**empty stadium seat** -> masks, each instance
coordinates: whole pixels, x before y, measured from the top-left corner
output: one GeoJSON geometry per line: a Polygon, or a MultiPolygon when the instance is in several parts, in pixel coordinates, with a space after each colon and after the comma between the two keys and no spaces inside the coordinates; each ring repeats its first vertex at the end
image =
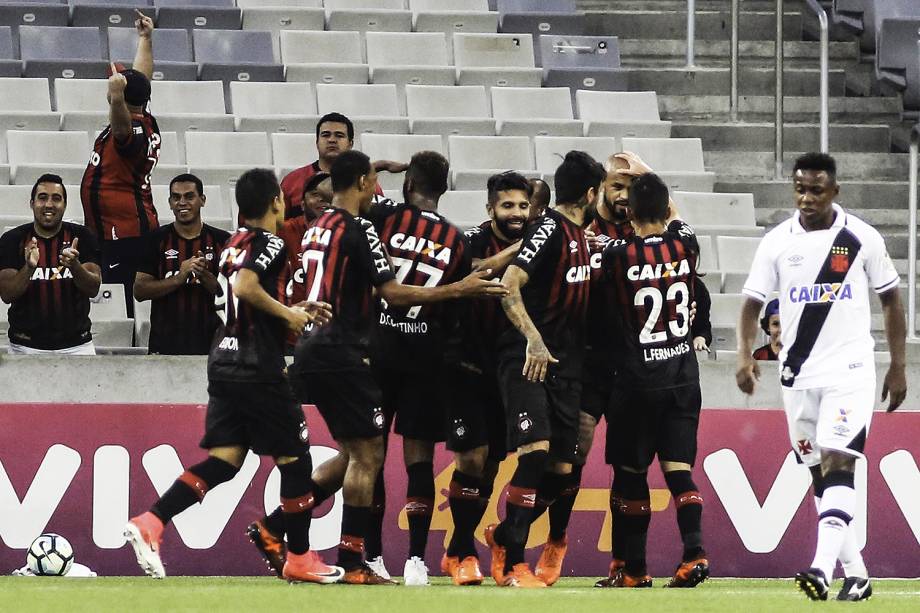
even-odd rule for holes
{"type": "Polygon", "coordinates": [[[19,26],[21,58],[23,62],[23,75],[27,77],[66,78],[94,78],[104,77],[107,64],[103,59],[103,46],[99,28],[93,27],[19,26]]]}
{"type": "Polygon", "coordinates": [[[185,136],[186,146],[186,158],[189,166],[270,166],[272,162],[271,152],[266,133],[237,133],[187,132],[185,136]]]}
{"type": "MultiPolygon", "coordinates": [[[[152,44],[155,51],[155,60],[153,72],[153,80],[198,80],[198,66],[194,59],[190,38],[187,29],[172,29],[156,28],[152,35],[152,44]]],[[[131,29],[112,28],[108,29],[109,59],[130,65],[135,55],[137,46],[137,33],[131,29]]]]}
{"type": "Polygon", "coordinates": [[[275,60],[271,31],[234,31],[194,30],[193,35],[193,44],[196,61],[199,61],[199,75],[201,80],[219,80],[228,83],[234,81],[284,81],[284,67],[275,60]]]}
{"type": "Polygon", "coordinates": [[[718,253],[719,268],[723,275],[723,293],[739,293],[749,273],[751,264],[761,238],[750,237],[718,236],[716,240],[716,249],[718,253]]]}
{"type": "Polygon", "coordinates": [[[562,13],[570,13],[576,11],[576,5],[575,0],[496,0],[495,5],[500,14],[511,13],[531,12],[562,13]]]}
{"type": "Polygon", "coordinates": [[[282,176],[291,170],[305,165],[317,159],[318,155],[315,134],[292,134],[276,133],[271,135],[272,150],[275,166],[280,169],[282,176]]]}
{"type": "MultiPolygon", "coordinates": [[[[551,35],[556,36],[565,35],[580,36],[586,34],[586,15],[582,12],[573,12],[569,13],[553,12],[549,9],[539,9],[534,12],[502,12],[500,19],[500,31],[507,33],[530,33],[537,42],[541,35],[551,35]]],[[[536,66],[542,66],[541,45],[536,44],[534,48],[536,66]]]]}
{"type": "Polygon", "coordinates": [[[226,30],[232,30],[241,28],[241,9],[237,8],[234,0],[195,0],[191,2],[187,0],[154,0],[153,4],[157,9],[157,26],[167,28],[180,28],[195,29],[204,28],[226,30]]]}
{"type": "Polygon", "coordinates": [[[504,87],[491,89],[492,108],[493,116],[497,121],[497,130],[500,135],[538,135],[581,136],[585,133],[582,121],[573,119],[573,115],[570,91],[566,88],[521,88],[504,87]]]}
{"type": "Polygon", "coordinates": [[[920,5],[914,0],[863,0],[864,7],[863,20],[863,30],[860,37],[860,45],[863,51],[873,53],[877,51],[878,36],[884,20],[895,18],[911,18],[920,17],[920,5]]]}
{"type": "Polygon", "coordinates": [[[710,277],[701,278],[711,293],[711,300],[710,319],[713,337],[711,349],[720,350],[731,350],[736,348],[736,327],[745,297],[741,293],[719,294],[710,286],[710,277]]]}
{"type": "MultiPolygon", "coordinates": [[[[522,136],[488,137],[466,136],[449,136],[448,141],[449,156],[453,175],[454,189],[482,189],[489,175],[506,170],[534,171],[533,153],[530,139],[522,136]]],[[[531,176],[540,174],[531,171],[531,176]]]]}
{"type": "MultiPolygon", "coordinates": [[[[271,31],[273,35],[273,40],[276,57],[280,57],[279,33],[284,30],[302,31],[307,30],[323,30],[325,26],[325,13],[322,8],[294,6],[279,6],[279,0],[271,0],[268,6],[263,6],[263,2],[242,8],[242,29],[247,30],[254,30],[271,31]]],[[[245,6],[241,3],[237,3],[241,7],[245,6]]]]}
{"type": "Polygon", "coordinates": [[[478,225],[488,219],[486,204],[488,200],[488,192],[484,190],[469,190],[465,191],[449,191],[442,195],[438,204],[438,212],[443,215],[454,224],[464,230],[478,225]]]}
{"type": "Polygon", "coordinates": [[[542,173],[554,174],[568,152],[572,150],[581,150],[589,154],[598,162],[603,163],[609,156],[617,151],[617,140],[609,137],[571,137],[535,136],[534,142],[536,169],[542,173]]]}
{"type": "Polygon", "coordinates": [[[90,319],[92,323],[93,342],[95,346],[107,348],[118,347],[129,347],[133,345],[134,322],[132,318],[128,318],[124,286],[120,284],[101,284],[99,292],[96,297],[90,299],[90,319]]]}
{"type": "Polygon", "coordinates": [[[0,26],[0,77],[20,77],[22,70],[22,66],[16,55],[12,33],[12,28],[8,26],[0,26]]]}
{"type": "Polygon", "coordinates": [[[68,0],[72,7],[71,26],[99,26],[112,28],[117,27],[124,27],[133,28],[136,18],[135,9],[149,8],[146,12],[150,17],[154,18],[154,12],[146,0],[68,0]]]}
{"type": "MultiPolygon", "coordinates": [[[[388,160],[408,162],[415,153],[426,150],[435,151],[442,154],[446,151],[441,137],[437,135],[404,135],[382,134],[363,134],[361,141],[361,150],[373,160],[388,160]]],[[[377,174],[378,182],[383,189],[398,189],[402,186],[404,173],[395,174],[387,172],[382,172],[377,174]]]]}
{"type": "Polygon", "coordinates": [[[230,84],[232,110],[235,114],[236,131],[289,132],[303,132],[312,130],[315,124],[316,112],[315,94],[310,83],[289,82],[283,83],[234,82],[230,84]]]}
{"type": "Polygon", "coordinates": [[[639,137],[650,138],[654,137],[665,138],[670,136],[672,122],[660,120],[656,92],[616,92],[579,90],[575,94],[576,106],[579,118],[585,122],[585,135],[592,136],[639,137]]]}
{"type": "MultiPolygon", "coordinates": [[[[234,121],[232,116],[226,114],[225,96],[222,82],[174,81],[154,81],[151,85],[151,111],[156,118],[161,130],[174,131],[182,134],[189,130],[206,131],[234,131],[234,121]]],[[[180,149],[185,141],[180,138],[180,149]]]]}
{"type": "Polygon", "coordinates": [[[51,103],[47,79],[37,79],[17,78],[0,78],[0,135],[7,130],[57,130],[60,125],[60,114],[51,111],[51,103]]]}
{"type": "Polygon", "coordinates": [[[473,34],[455,33],[454,38],[454,59],[458,74],[458,85],[515,86],[533,87],[541,84],[541,71],[534,66],[533,40],[531,34],[473,34]]]}
{"type": "Polygon", "coordinates": [[[160,132],[160,143],[158,163],[171,166],[185,165],[183,150],[180,150],[178,143],[178,136],[176,132],[160,132]]]}
{"type": "Polygon", "coordinates": [[[134,334],[135,346],[145,348],[149,346],[150,325],[150,321],[152,301],[148,300],[140,302],[134,299],[134,334]]]}
{"type": "Polygon", "coordinates": [[[90,154],[90,141],[86,132],[24,131],[9,131],[6,136],[7,144],[7,155],[11,168],[11,177],[17,184],[27,184],[45,172],[52,172],[49,168],[54,167],[54,172],[61,175],[65,183],[74,184],[80,182],[90,154]]]}
{"type": "Polygon", "coordinates": [[[370,131],[388,133],[408,133],[408,119],[399,116],[396,85],[389,84],[353,85],[345,84],[316,84],[318,114],[322,115],[333,111],[342,113],[355,120],[356,132],[370,131]]]}
{"type": "Polygon", "coordinates": [[[561,86],[570,87],[572,91],[585,90],[618,91],[628,89],[628,72],[620,67],[620,58],[618,38],[609,36],[579,36],[541,35],[538,42],[543,69],[543,84],[547,86],[561,86]]]}
{"type": "Polygon", "coordinates": [[[676,191],[672,195],[680,213],[680,217],[693,226],[721,227],[740,226],[756,226],[754,203],[753,195],[749,193],[705,193],[676,191]]]}
{"type": "Polygon", "coordinates": [[[412,132],[418,134],[439,134],[445,137],[451,135],[495,135],[495,120],[491,118],[489,99],[483,86],[422,86],[406,85],[407,113],[410,119],[412,132]]]}
{"type": "MultiPolygon", "coordinates": [[[[713,273],[718,270],[718,261],[713,242],[712,236],[708,235],[697,236],[700,252],[700,256],[698,262],[698,271],[705,273],[713,273]]],[[[707,279],[707,286],[711,292],[716,293],[721,291],[721,276],[719,276],[719,282],[717,286],[710,285],[707,279]]]]}
{"type": "Polygon", "coordinates": [[[407,32],[412,30],[412,14],[405,7],[403,0],[324,0],[327,17],[327,26],[329,30],[341,30],[365,32],[370,31],[400,31],[407,32]]]}
{"type": "MultiPolygon", "coordinates": [[[[49,2],[39,4],[32,2],[5,2],[0,2],[0,24],[11,27],[11,33],[13,55],[5,59],[20,58],[18,51],[20,49],[19,26],[67,26],[69,22],[69,7],[66,3],[62,4],[56,4],[49,2]]],[[[14,75],[10,69],[12,65],[7,65],[3,76],[18,76],[21,72],[21,65],[14,75]]]]}
{"type": "Polygon", "coordinates": [[[622,138],[621,143],[622,150],[636,152],[666,182],[671,190],[707,192],[712,190],[715,179],[715,173],[705,171],[703,159],[701,140],[697,138],[622,138]]]}
{"type": "Polygon", "coordinates": [[[498,29],[498,12],[488,12],[487,4],[476,0],[464,1],[463,3],[451,2],[451,9],[446,9],[442,0],[426,0],[422,2],[410,2],[413,12],[414,30],[418,32],[443,32],[446,36],[447,49],[449,60],[453,63],[454,54],[453,47],[453,33],[495,33],[498,29]],[[469,7],[484,7],[487,8],[471,8],[469,7]]]}
{"type": "Polygon", "coordinates": [[[405,88],[406,84],[419,85],[454,85],[456,78],[455,68],[449,66],[445,34],[436,32],[424,33],[379,32],[367,32],[366,37],[367,57],[373,83],[391,83],[397,86],[398,101],[401,113],[405,113],[405,88]]]}
{"type": "Polygon", "coordinates": [[[109,105],[107,101],[108,83],[106,79],[68,79],[60,78],[54,80],[55,100],[55,108],[61,112],[88,111],[107,113],[109,109],[109,105]]]}
{"type": "Polygon", "coordinates": [[[349,32],[301,31],[285,30],[280,33],[280,45],[281,59],[286,66],[286,77],[288,81],[302,81],[316,83],[345,83],[366,84],[369,79],[369,68],[363,59],[361,37],[358,32],[349,32]]]}

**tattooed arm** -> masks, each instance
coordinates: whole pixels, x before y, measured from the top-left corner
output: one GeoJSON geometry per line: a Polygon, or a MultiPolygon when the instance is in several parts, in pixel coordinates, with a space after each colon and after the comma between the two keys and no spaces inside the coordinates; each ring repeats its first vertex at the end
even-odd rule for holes
{"type": "Polygon", "coordinates": [[[543,382],[550,363],[558,363],[558,360],[551,355],[540,334],[526,310],[520,290],[526,284],[529,279],[528,273],[516,265],[512,264],[506,269],[502,281],[510,293],[502,299],[502,306],[509,320],[527,341],[525,360],[522,375],[530,382],[543,382]]]}

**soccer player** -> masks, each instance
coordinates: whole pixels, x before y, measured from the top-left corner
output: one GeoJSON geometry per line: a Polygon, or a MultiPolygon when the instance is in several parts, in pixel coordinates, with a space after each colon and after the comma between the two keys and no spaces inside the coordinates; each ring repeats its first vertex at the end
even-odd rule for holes
{"type": "Polygon", "coordinates": [[[214,298],[221,292],[217,280],[219,257],[230,235],[226,231],[204,224],[201,217],[201,208],[205,206],[206,200],[201,180],[193,174],[180,174],[172,179],[169,185],[169,205],[175,217],[175,222],[164,226],[150,234],[145,258],[141,261],[134,282],[134,297],[139,301],[152,300],[148,350],[150,354],[193,355],[204,355],[208,353],[219,325],[219,319],[214,308],[214,298]]]}
{"type": "Polygon", "coordinates": [[[764,308],[764,314],[760,321],[760,327],[769,339],[766,344],[754,350],[752,356],[754,360],[769,361],[774,361],[778,360],[782,345],[781,337],[782,329],[779,314],[779,299],[773,299],[768,302],[764,308]]]}
{"type": "Polygon", "coordinates": [[[527,227],[519,252],[502,277],[510,293],[501,303],[512,326],[499,338],[499,377],[506,416],[509,448],[517,449],[518,464],[510,483],[504,522],[487,527],[485,537],[492,551],[491,575],[499,585],[529,588],[546,587],[545,583],[533,574],[524,559],[524,550],[538,497],[548,507],[567,483],[577,451],[580,384],[590,277],[590,254],[583,226],[586,209],[594,204],[604,177],[603,167],[584,152],[570,151],[556,172],[556,207],[527,227]]]}
{"type": "Polygon", "coordinates": [[[883,237],[877,231],[833,202],[839,192],[835,160],[826,154],[812,153],[799,157],[793,166],[796,213],[764,236],[757,250],[743,292],[746,296],[738,326],[738,386],[744,393],[752,393],[760,371],[751,353],[761,307],[774,290],[778,290],[782,327],[779,372],[792,447],[811,472],[819,515],[817,545],[811,567],[796,574],[796,584],[811,600],[826,600],[836,564],[840,559],[846,577],[836,599],[850,601],[868,599],[872,589],[851,522],[858,508],[853,484],[856,460],[862,457],[873,409],[876,385],[869,294],[873,289],[881,300],[891,361],[882,386],[881,399],[890,398],[888,412],[896,410],[906,397],[905,352],[906,325],[899,290],[899,277],[887,253],[883,237]]]}
{"type": "Polygon", "coordinates": [[[30,202],[34,221],[7,231],[0,238],[0,297],[9,305],[9,327],[10,353],[31,354],[47,353],[89,355],[95,354],[91,331],[89,299],[97,295],[101,280],[98,246],[94,235],[83,226],[63,221],[67,203],[67,193],[60,176],[44,173],[31,189],[30,202]]]}
{"type": "Polygon", "coordinates": [[[133,314],[132,292],[135,273],[145,252],[146,235],[158,227],[158,220],[151,193],[150,176],[158,161],[161,138],[156,120],[148,111],[153,67],[152,36],[153,20],[136,10],[138,18],[135,23],[138,35],[138,45],[132,69],[120,69],[113,63],[108,83],[109,124],[95,140],[92,154],[81,182],[81,197],[86,225],[100,241],[102,253],[102,280],[107,283],[124,284],[129,315],[133,314]]]}
{"type": "MultiPolygon", "coordinates": [[[[454,529],[441,565],[443,574],[451,576],[455,585],[473,585],[481,583],[482,577],[473,533],[481,521],[492,493],[499,464],[508,454],[504,412],[497,377],[497,340],[509,324],[499,303],[489,300],[470,300],[466,306],[459,335],[451,339],[445,360],[445,392],[449,421],[447,448],[454,452],[455,466],[450,482],[448,498],[454,529]]],[[[498,276],[516,254],[529,217],[530,205],[528,180],[518,173],[506,172],[489,178],[487,211],[490,220],[465,232],[472,258],[476,263],[486,263],[498,276]]]]}
{"type": "Polygon", "coordinates": [[[551,201],[551,191],[549,185],[542,179],[532,178],[528,180],[530,188],[530,220],[532,221],[542,216],[545,212],[551,201]]]}
{"type": "Polygon", "coordinates": [[[274,234],[283,222],[284,201],[276,178],[272,170],[254,169],[243,174],[236,184],[236,200],[246,223],[231,236],[220,258],[220,284],[223,291],[218,305],[223,324],[208,359],[209,400],[202,447],[208,451],[208,459],[184,471],[149,511],[131,519],[124,531],[144,572],[157,579],[166,576],[159,552],[164,527],[176,515],[203,499],[209,490],[235,477],[249,449],[260,455],[272,455],[281,475],[281,501],[288,542],[283,577],[291,581],[330,583],[342,578],[342,569],[325,565],[316,553],[309,550],[308,534],[313,502],[308,432],[300,403],[295,398],[286,377],[283,347],[287,329],[302,330],[308,323],[323,324],[331,315],[328,304],[312,302],[290,307],[283,304],[287,265],[284,242],[274,234]]]}

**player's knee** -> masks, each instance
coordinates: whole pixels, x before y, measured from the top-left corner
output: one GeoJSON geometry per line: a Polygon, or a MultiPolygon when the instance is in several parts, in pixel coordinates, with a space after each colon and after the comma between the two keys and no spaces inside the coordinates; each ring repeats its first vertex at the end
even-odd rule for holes
{"type": "Polygon", "coordinates": [[[434,457],[434,443],[429,441],[425,441],[414,439],[404,439],[403,446],[404,462],[407,467],[417,463],[428,462],[432,462],[434,457]]]}
{"type": "Polygon", "coordinates": [[[285,512],[298,512],[313,505],[310,494],[312,487],[311,473],[312,469],[312,460],[308,452],[303,455],[295,458],[292,461],[281,463],[281,458],[277,458],[277,466],[281,477],[280,482],[282,505],[285,512]]]}
{"type": "Polygon", "coordinates": [[[234,478],[239,471],[239,467],[215,456],[210,456],[207,460],[191,467],[181,474],[179,479],[196,491],[200,500],[211,489],[234,478]]]}
{"type": "Polygon", "coordinates": [[[550,442],[547,440],[543,440],[521,445],[517,450],[519,458],[526,454],[539,451],[548,452],[550,448],[550,442]]]}
{"type": "Polygon", "coordinates": [[[697,493],[697,488],[692,478],[690,470],[672,470],[664,473],[665,480],[669,490],[676,501],[688,493],[697,493]]]}
{"type": "Polygon", "coordinates": [[[637,472],[618,469],[616,474],[615,483],[616,492],[621,499],[641,501],[648,500],[650,495],[647,480],[647,474],[644,472],[637,472]]]}
{"type": "Polygon", "coordinates": [[[485,467],[488,454],[488,446],[483,446],[471,450],[455,453],[455,466],[464,474],[480,476],[484,474],[485,467]]]}
{"type": "Polygon", "coordinates": [[[843,471],[852,473],[855,472],[855,468],[857,457],[848,453],[827,449],[822,449],[821,465],[822,471],[825,476],[833,472],[843,471]]]}

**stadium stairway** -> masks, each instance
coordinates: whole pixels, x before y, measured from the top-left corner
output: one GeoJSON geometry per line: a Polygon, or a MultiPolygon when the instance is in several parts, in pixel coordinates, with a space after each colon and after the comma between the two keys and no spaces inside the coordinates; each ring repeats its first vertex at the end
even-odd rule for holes
{"type": "MultiPolygon", "coordinates": [[[[630,70],[630,90],[657,90],[662,120],[672,121],[672,137],[696,137],[702,139],[706,171],[716,172],[715,192],[753,193],[757,223],[769,229],[789,216],[793,202],[789,179],[773,180],[775,0],[742,0],[740,22],[739,121],[733,124],[729,117],[730,10],[728,1],[696,1],[696,68],[686,68],[686,0],[580,0],[579,9],[588,12],[587,22],[599,32],[618,35],[622,65],[630,70]]],[[[860,52],[858,37],[832,26],[830,49],[830,152],[837,157],[842,188],[839,201],[881,231],[897,268],[903,276],[907,271],[907,139],[909,133],[900,98],[882,95],[874,79],[873,58],[860,52]]],[[[786,2],[784,18],[784,91],[785,143],[784,168],[787,177],[798,153],[819,149],[819,45],[817,21],[802,2],[786,2]]],[[[876,300],[873,329],[878,340],[883,338],[879,305],[876,300]]],[[[822,2],[829,13],[831,2],[822,2]]]]}

